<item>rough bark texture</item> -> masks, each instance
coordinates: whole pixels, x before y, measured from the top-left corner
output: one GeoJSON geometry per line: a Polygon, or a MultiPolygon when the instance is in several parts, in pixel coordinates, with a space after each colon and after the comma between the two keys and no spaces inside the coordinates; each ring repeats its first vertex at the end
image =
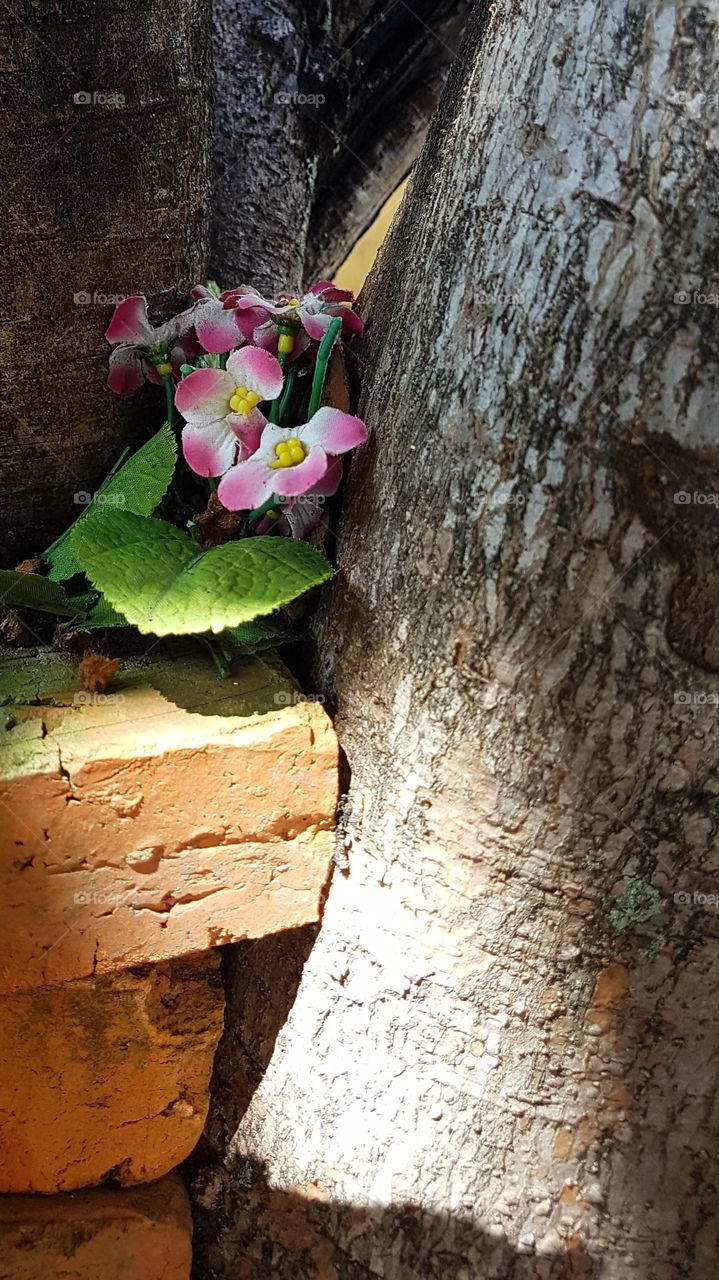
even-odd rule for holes
{"type": "Polygon", "coordinates": [[[74,494],[94,491],[128,440],[144,439],[147,399],[120,400],[105,390],[108,348],[102,336],[117,297],[146,292],[156,317],[173,313],[205,266],[205,201],[209,164],[209,19],[206,0],[182,0],[170,9],[160,0],[125,0],[113,6],[110,26],[106,8],[76,0],[40,7],[25,0],[4,8],[1,32],[5,134],[0,160],[4,241],[5,305],[0,343],[3,522],[0,555],[3,565],[44,548],[78,512],[74,494]]]}
{"type": "Polygon", "coordinates": [[[310,221],[305,268],[307,280],[335,272],[347,253],[409,171],[424,142],[429,119],[436,106],[450,66],[454,60],[471,5],[468,0],[417,0],[410,6],[402,1],[358,6],[355,0],[341,0],[333,6],[332,42],[321,51],[323,62],[333,69],[336,84],[345,87],[346,112],[335,120],[324,117],[325,108],[318,108],[322,145],[310,221]]]}
{"type": "Polygon", "coordinates": [[[393,0],[333,4],[326,0],[215,0],[213,26],[215,77],[215,118],[211,272],[228,284],[250,281],[262,288],[297,287],[334,270],[409,169],[420,148],[468,10],[468,0],[419,1],[411,7],[393,0]]]}
{"type": "Polygon", "coordinates": [[[316,169],[315,128],[296,104],[297,78],[303,49],[309,40],[305,7],[297,0],[277,0],[269,6],[265,0],[213,0],[214,128],[210,272],[228,288],[245,283],[273,292],[280,287],[301,282],[307,221],[316,169]]]}
{"type": "MultiPolygon", "coordinates": [[[[350,873],[335,875],[318,939],[304,967],[297,997],[244,1117],[227,1105],[214,1116],[195,1184],[199,1222],[196,1276],[397,1280],[593,1276],[606,1280],[711,1280],[717,1242],[715,1067],[719,963],[716,882],[719,626],[715,508],[719,486],[714,330],[717,136],[711,114],[718,90],[711,0],[685,7],[676,0],[571,0],[562,6],[531,0],[520,9],[479,6],[402,209],[367,292],[361,408],[373,438],[351,470],[339,543],[339,573],[317,620],[322,683],[333,699],[352,777],[342,834],[350,873]]],[[[254,1027],[245,987],[249,1031],[235,1029],[218,1062],[226,1103],[233,1065],[243,1105],[270,1049],[254,1027]]],[[[283,954],[263,950],[268,985],[286,983],[283,954]]]]}

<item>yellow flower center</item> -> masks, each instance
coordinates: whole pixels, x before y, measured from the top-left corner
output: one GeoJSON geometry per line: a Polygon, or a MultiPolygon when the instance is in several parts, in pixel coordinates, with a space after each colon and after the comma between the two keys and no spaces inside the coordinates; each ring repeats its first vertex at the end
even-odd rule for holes
{"type": "Polygon", "coordinates": [[[238,386],[229,401],[230,409],[234,412],[246,417],[256,406],[260,401],[261,397],[257,392],[249,390],[243,386],[238,386]]]}
{"type": "Polygon", "coordinates": [[[299,440],[295,438],[291,438],[286,441],[278,443],[275,447],[276,460],[270,464],[271,469],[287,468],[294,466],[304,461],[306,454],[305,448],[299,440]]]}
{"type": "Polygon", "coordinates": [[[288,299],[287,304],[288,306],[295,307],[299,307],[299,298],[293,297],[288,299]]]}

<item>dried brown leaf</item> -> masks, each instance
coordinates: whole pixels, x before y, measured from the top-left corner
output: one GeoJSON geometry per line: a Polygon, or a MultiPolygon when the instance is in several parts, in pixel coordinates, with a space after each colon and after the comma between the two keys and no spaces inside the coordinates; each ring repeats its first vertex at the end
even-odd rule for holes
{"type": "Polygon", "coordinates": [[[86,691],[96,693],[104,692],[116,674],[120,664],[119,659],[110,659],[88,650],[78,667],[78,674],[86,691]]]}

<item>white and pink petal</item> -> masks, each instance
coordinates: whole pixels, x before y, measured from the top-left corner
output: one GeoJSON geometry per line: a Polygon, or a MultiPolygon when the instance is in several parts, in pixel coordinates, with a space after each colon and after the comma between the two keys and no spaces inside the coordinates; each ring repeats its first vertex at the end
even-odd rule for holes
{"type": "Polygon", "coordinates": [[[121,343],[151,347],[154,339],[154,332],[148,321],[146,297],[139,295],[133,295],[127,297],[117,305],[105,333],[106,340],[112,344],[121,343]]]}
{"type": "Polygon", "coordinates": [[[180,337],[187,333],[193,326],[195,318],[195,307],[193,306],[177,314],[153,330],[152,345],[157,346],[164,343],[172,344],[180,337]]]}
{"type": "Polygon", "coordinates": [[[195,333],[205,351],[215,354],[224,353],[239,345],[244,339],[238,324],[236,311],[227,309],[216,299],[210,298],[199,303],[195,316],[195,333]]]}
{"type": "Polygon", "coordinates": [[[333,318],[327,313],[320,311],[314,311],[307,307],[301,307],[299,313],[300,319],[305,330],[311,339],[315,341],[321,341],[330,325],[333,318]]]}
{"type": "Polygon", "coordinates": [[[293,466],[278,468],[272,472],[273,491],[279,496],[294,497],[305,493],[324,478],[328,467],[328,457],[324,450],[318,446],[310,450],[303,462],[293,466]]]}
{"type": "Polygon", "coordinates": [[[261,348],[247,346],[231,354],[227,362],[227,371],[236,386],[243,386],[259,394],[263,401],[275,399],[281,392],[284,380],[281,366],[276,358],[261,348]]]}
{"type": "Polygon", "coordinates": [[[145,374],[140,354],[133,345],[120,344],[110,353],[107,385],[110,390],[118,395],[130,395],[145,381],[145,374]]]}
{"type": "Polygon", "coordinates": [[[252,510],[262,505],[273,493],[272,484],[273,473],[267,464],[256,455],[233,467],[224,475],[218,487],[218,499],[229,510],[252,510]]]}
{"type": "Polygon", "coordinates": [[[302,442],[311,448],[320,447],[330,454],[334,455],[341,454],[366,442],[368,435],[367,429],[362,419],[328,406],[319,409],[308,423],[297,429],[296,435],[302,442]]]}
{"type": "Polygon", "coordinates": [[[234,413],[227,415],[225,422],[242,445],[239,461],[255,454],[258,449],[267,420],[261,411],[254,409],[245,417],[234,413]]]}
{"type": "Polygon", "coordinates": [[[310,287],[308,293],[316,297],[319,297],[321,301],[335,303],[345,302],[354,303],[355,297],[351,291],[338,288],[332,281],[326,280],[320,280],[310,287]]]}
{"type": "Polygon", "coordinates": [[[324,475],[320,481],[314,485],[310,491],[311,494],[326,497],[332,496],[337,490],[341,481],[343,472],[343,465],[341,457],[337,456],[330,456],[328,459],[328,466],[324,475]]]}
{"type": "Polygon", "coordinates": [[[199,369],[189,375],[178,384],[175,394],[175,405],[188,423],[199,426],[213,422],[226,416],[229,410],[229,401],[235,389],[235,381],[225,370],[207,369],[199,369]]]}
{"type": "Polygon", "coordinates": [[[342,321],[342,331],[347,332],[351,335],[361,336],[364,331],[364,322],[357,313],[347,306],[333,306],[329,308],[328,314],[334,318],[340,317],[342,321]]]}
{"type": "Polygon", "coordinates": [[[224,475],[235,462],[241,450],[241,443],[224,421],[218,421],[206,426],[187,425],[182,431],[182,446],[185,459],[194,472],[204,477],[224,475]]]}

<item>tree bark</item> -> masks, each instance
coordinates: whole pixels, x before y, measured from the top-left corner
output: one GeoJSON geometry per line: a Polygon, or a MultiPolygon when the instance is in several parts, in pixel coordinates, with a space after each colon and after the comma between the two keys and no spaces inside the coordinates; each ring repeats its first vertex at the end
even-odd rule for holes
{"type": "MultiPolygon", "coordinates": [[[[350,872],[335,874],[318,939],[304,968],[296,1000],[244,1117],[215,1114],[208,1133],[210,1158],[195,1179],[199,1224],[197,1276],[239,1280],[255,1276],[391,1280],[593,1276],[606,1280],[709,1280],[715,1270],[717,1227],[714,1005],[719,994],[716,899],[719,616],[715,503],[719,500],[715,283],[717,54],[711,1],[573,0],[562,6],[530,0],[521,9],[479,5],[401,210],[366,292],[360,411],[371,426],[371,442],[351,467],[339,540],[339,571],[317,618],[318,681],[334,705],[352,779],[340,833],[350,872]]],[[[234,1061],[226,1041],[219,1073],[234,1061]]]]}
{"type": "Polygon", "coordinates": [[[148,400],[118,400],[105,389],[109,348],[102,337],[117,296],[146,292],[155,318],[164,318],[187,301],[189,288],[205,270],[210,127],[209,20],[206,0],[182,0],[170,10],[161,0],[127,0],[113,8],[111,37],[105,10],[69,0],[41,11],[25,2],[6,14],[3,89],[7,138],[0,157],[5,243],[6,312],[0,356],[4,376],[0,413],[3,444],[2,483],[4,506],[0,551],[4,564],[41,550],[79,513],[74,494],[94,491],[126,442],[144,439],[148,400]]]}
{"type": "Polygon", "coordinates": [[[401,2],[370,6],[362,21],[355,0],[344,0],[333,9],[333,41],[323,58],[334,68],[334,82],[345,87],[346,110],[335,119],[325,116],[326,105],[317,109],[322,145],[310,219],[305,270],[307,280],[334,274],[346,255],[408,173],[424,142],[429,121],[437,104],[450,66],[454,61],[471,5],[468,0],[415,0],[411,6],[401,2]]]}
{"type": "Polygon", "coordinates": [[[296,0],[278,0],[270,6],[263,0],[213,0],[214,123],[212,216],[210,270],[226,288],[248,283],[270,292],[301,283],[309,212],[316,170],[316,129],[296,102],[298,71],[304,49],[311,38],[306,6],[296,0]]]}
{"type": "Polygon", "coordinates": [[[215,86],[211,272],[229,286],[249,281],[272,292],[283,286],[294,290],[334,271],[408,171],[420,149],[469,8],[469,0],[419,0],[410,7],[395,0],[341,2],[286,0],[214,0],[213,35],[215,86]]]}

